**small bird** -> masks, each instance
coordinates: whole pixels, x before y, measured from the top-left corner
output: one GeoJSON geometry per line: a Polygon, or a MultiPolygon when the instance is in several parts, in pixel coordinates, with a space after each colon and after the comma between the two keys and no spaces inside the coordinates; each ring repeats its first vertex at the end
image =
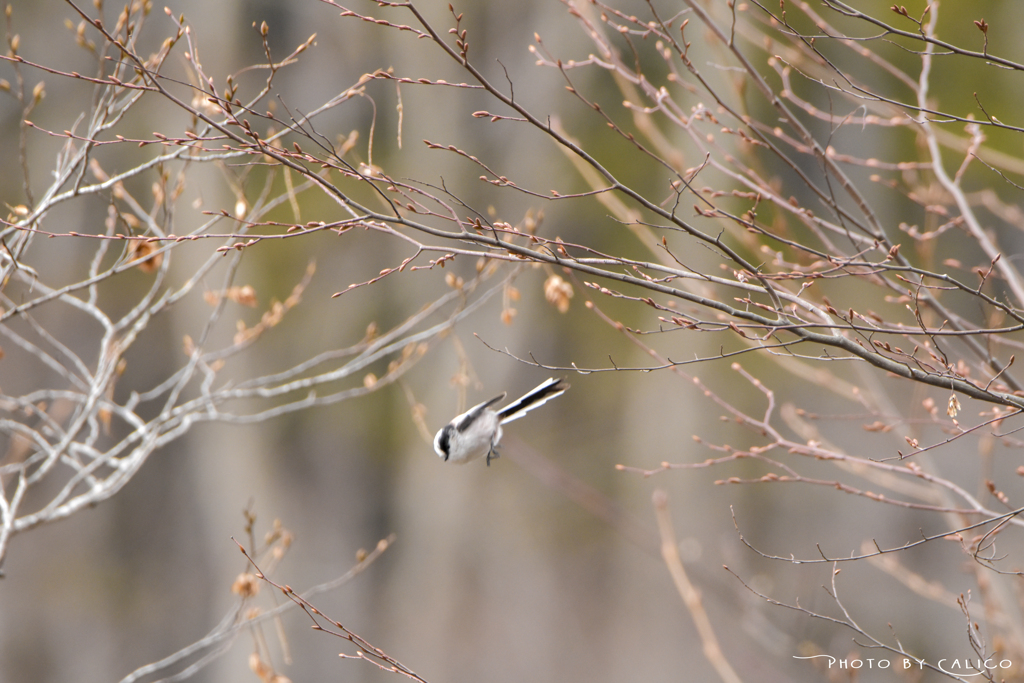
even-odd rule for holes
{"type": "Polygon", "coordinates": [[[488,467],[492,458],[499,457],[496,448],[502,436],[502,424],[518,419],[531,410],[564,393],[570,386],[562,379],[550,378],[525,395],[498,411],[492,410],[491,406],[505,398],[506,393],[479,404],[455,418],[437,432],[434,441],[434,450],[446,461],[461,464],[470,462],[486,455],[488,467]]]}

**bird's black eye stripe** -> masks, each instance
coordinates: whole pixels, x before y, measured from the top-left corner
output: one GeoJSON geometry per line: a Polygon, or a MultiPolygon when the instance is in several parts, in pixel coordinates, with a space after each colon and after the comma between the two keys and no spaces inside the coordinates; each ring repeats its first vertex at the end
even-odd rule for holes
{"type": "Polygon", "coordinates": [[[437,445],[444,454],[444,460],[447,460],[449,456],[449,444],[451,429],[451,425],[446,425],[441,431],[438,437],[437,445]]]}

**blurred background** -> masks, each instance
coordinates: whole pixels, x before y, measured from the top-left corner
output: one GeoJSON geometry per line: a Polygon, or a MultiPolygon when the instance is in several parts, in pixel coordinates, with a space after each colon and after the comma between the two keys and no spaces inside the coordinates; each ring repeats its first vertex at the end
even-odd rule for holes
{"type": "MultiPolygon", "coordinates": [[[[0,583],[0,682],[115,681],[202,638],[238,603],[230,585],[248,567],[231,538],[244,539],[247,509],[259,538],[278,520],[294,539],[272,577],[299,590],[331,580],[352,568],[358,553],[394,533],[394,543],[354,581],[312,599],[320,609],[430,681],[716,681],[693,623],[660,556],[652,494],[665,490],[683,562],[699,591],[726,658],[745,681],[818,681],[832,674],[796,655],[873,656],[854,645],[851,630],[766,602],[740,583],[781,602],[836,616],[830,565],[799,565],[765,559],[745,546],[739,535],[768,555],[815,558],[820,544],[833,556],[849,554],[871,540],[889,548],[944,529],[941,517],[871,503],[822,486],[714,484],[730,476],[761,476],[750,462],[642,476],[615,465],[645,469],[721,456],[693,439],[745,449],[763,440],[728,417],[693,378],[736,408],[760,415],[767,397],[723,359],[663,372],[564,373],[572,387],[566,394],[507,428],[499,460],[460,467],[441,462],[429,443],[435,430],[467,407],[504,391],[516,397],[553,374],[490,348],[552,366],[647,367],[658,363],[584,304],[591,299],[612,319],[634,328],[656,328],[655,310],[605,298],[577,282],[566,313],[544,300],[545,269],[502,267],[519,297],[501,292],[462,321],[398,382],[364,397],[246,425],[202,423],[154,453],[120,493],[94,508],[12,538],[0,583]]],[[[597,201],[549,202],[480,184],[481,170],[459,156],[429,150],[422,140],[463,148],[500,173],[540,193],[590,190],[563,154],[525,127],[477,124],[471,112],[494,107],[481,93],[402,86],[400,147],[396,86],[380,80],[359,97],[316,120],[317,131],[332,140],[359,131],[354,158],[384,168],[392,176],[446,185],[460,199],[514,225],[544,212],[537,232],[645,259],[650,252],[597,201]],[[374,122],[372,160],[366,144],[374,122]]],[[[473,278],[476,262],[456,259],[448,268],[410,272],[331,298],[410,255],[409,246],[373,233],[324,233],[248,251],[235,282],[255,288],[257,309],[229,308],[221,334],[230,337],[234,317],[252,326],[273,299],[285,300],[313,260],[317,269],[298,306],[231,365],[240,377],[272,373],[325,350],[357,343],[373,323],[385,330],[450,290],[445,274],[473,278]]],[[[284,56],[316,32],[316,44],[275,78],[278,111],[309,112],[372,71],[391,67],[401,76],[464,81],[454,63],[424,41],[339,16],[339,9],[313,0],[171,1],[168,8],[192,27],[193,49],[216,81],[264,58],[258,28],[265,20],[274,57],[284,56]]],[[[594,45],[560,1],[498,3],[467,0],[459,3],[475,60],[496,83],[511,79],[518,99],[541,112],[552,111],[611,168],[637,185],[664,181],[626,145],[600,142],[605,123],[569,97],[558,71],[535,66],[534,32],[557,58],[586,60],[594,45]]],[[[900,554],[900,561],[931,583],[927,598],[869,562],[846,564],[835,587],[862,628],[930,658],[972,656],[956,597],[976,586],[959,545],[947,542],[900,554]]],[[[774,402],[837,418],[820,438],[860,456],[907,448],[897,434],[864,432],[853,385],[874,393],[912,416],[930,393],[865,369],[842,370],[845,385],[827,383],[749,354],[742,367],[776,392],[774,402]]],[[[282,617],[290,664],[270,623],[262,631],[277,670],[292,680],[384,681],[395,675],[336,655],[353,647],[309,628],[309,619],[294,609],[282,617]]],[[[200,335],[210,307],[197,293],[154,321],[130,351],[118,393],[152,386],[184,363],[183,339],[200,335]]],[[[63,1],[14,2],[12,24],[25,59],[85,72],[74,29],[80,20],[63,1]]],[[[174,220],[180,235],[196,228],[206,210],[232,209],[239,197],[223,169],[196,168],[174,220]]],[[[23,68],[23,76],[46,80],[46,98],[30,117],[41,128],[65,131],[90,105],[89,87],[23,68]]],[[[26,203],[19,159],[20,106],[0,99],[0,195],[9,207],[26,203]]],[[[1014,76],[993,70],[942,74],[948,107],[981,87],[994,105],[1018,107],[1014,76]]],[[[52,278],[79,276],[92,250],[68,239],[35,243],[32,265],[52,278]]],[[[242,631],[230,649],[188,680],[250,682],[254,635],[242,631]]],[[[980,2],[943,8],[949,30],[985,15],[991,26],[1018,25],[1024,11],[1015,3],[980,2]]],[[[980,491],[977,442],[965,440],[935,455],[944,476],[980,491]]],[[[47,219],[63,231],[99,232],[108,200],[98,197],[66,204],[47,219]]],[[[675,361],[718,354],[719,337],[678,332],[658,340],[660,351],[675,361]]],[[[34,186],[44,188],[63,141],[32,132],[29,158],[34,186]]],[[[181,113],[154,101],[130,122],[139,136],[182,129],[181,113]]],[[[126,307],[149,275],[133,270],[102,294],[111,308],[126,307]]],[[[32,387],[34,367],[0,360],[0,389],[32,387]]],[[[596,98],[620,101],[611,79],[580,70],[573,81],[596,98]]],[[[176,250],[175,274],[195,272],[212,247],[205,243],[176,250]]],[[[148,20],[144,42],[153,51],[175,26],[157,6],[148,20]]],[[[40,320],[61,340],[76,336],[75,316],[39,311],[40,320]]],[[[864,157],[913,142],[873,131],[860,142],[864,157]]],[[[311,194],[302,220],[339,220],[339,207],[311,194]]],[[[1018,43],[993,29],[989,49],[1020,59],[1018,43]]],[[[440,28],[452,25],[445,3],[430,1],[422,9],[440,28]]],[[[702,47],[707,35],[692,34],[701,68],[726,79],[702,47]]],[[[1016,455],[1000,447],[990,467],[1012,472],[1016,455]]],[[[829,463],[801,463],[805,476],[835,477],[829,463]]],[[[862,670],[860,680],[903,680],[896,671],[862,670]]],[[[915,57],[892,46],[890,57],[912,71],[915,57]]],[[[263,587],[258,600],[265,610],[284,601],[263,587]]],[[[237,80],[253,88],[267,73],[247,70],[237,80]]],[[[910,220],[898,202],[886,222],[910,220]]],[[[115,150],[103,158],[109,173],[121,163],[115,150]]],[[[724,3],[705,3],[726,22],[724,3]]],[[[1019,138],[1003,147],[1013,157],[1020,151],[1019,138]]],[[[640,13],[644,3],[627,3],[622,11],[640,13]]],[[[14,81],[10,64],[2,64],[0,76],[14,81]]]]}

